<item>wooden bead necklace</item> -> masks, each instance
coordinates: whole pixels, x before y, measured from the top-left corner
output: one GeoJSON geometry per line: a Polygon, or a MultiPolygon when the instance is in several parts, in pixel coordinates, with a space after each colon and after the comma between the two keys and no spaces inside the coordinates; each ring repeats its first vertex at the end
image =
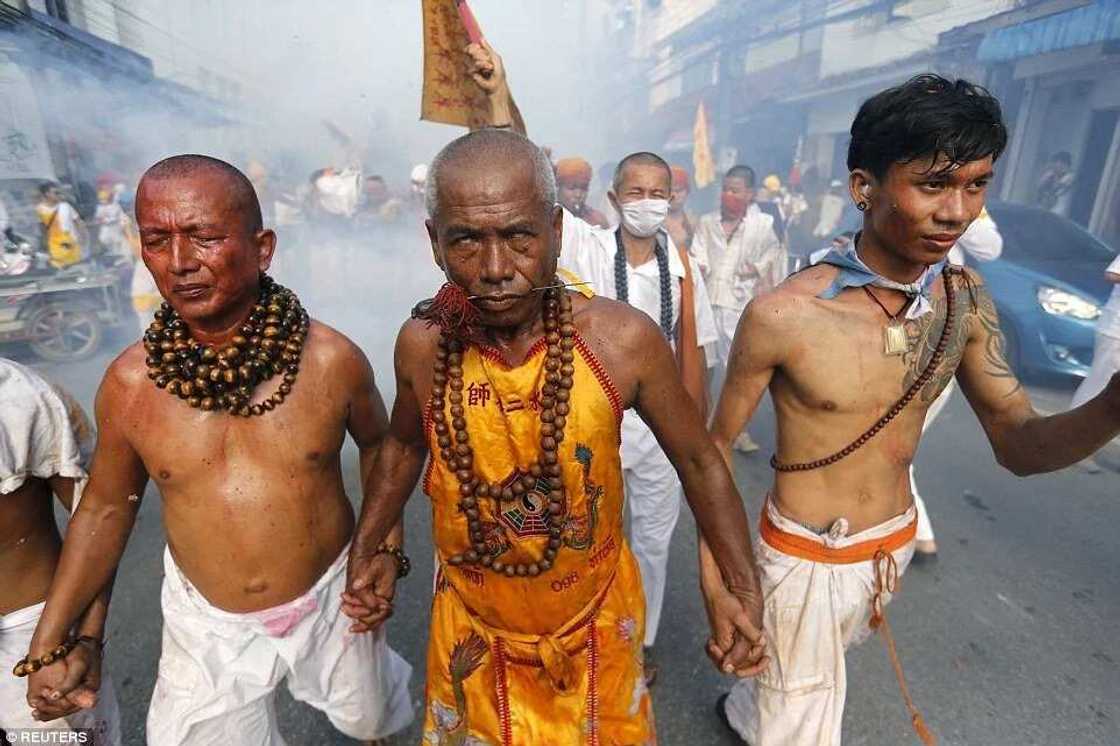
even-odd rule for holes
{"type": "Polygon", "coordinates": [[[259,300],[253,307],[248,318],[227,346],[219,349],[192,339],[187,325],[168,303],[164,302],[143,337],[149,376],[156,386],[187,402],[189,406],[207,411],[225,411],[245,417],[261,415],[279,406],[292,391],[311,320],[295,294],[262,274],[259,300]],[[282,381],[277,391],[256,405],[249,403],[256,385],[281,374],[282,381]]]}
{"type": "Polygon", "coordinates": [[[459,481],[459,507],[467,518],[471,548],[448,558],[448,564],[481,566],[509,577],[536,576],[550,569],[563,543],[562,536],[566,505],[558,445],[563,441],[574,374],[575,327],[572,320],[572,301],[562,288],[547,289],[544,306],[544,322],[546,349],[544,384],[540,390],[541,458],[509,484],[489,483],[479,477],[475,469],[463,402],[463,361],[464,342],[442,333],[436,351],[430,409],[441,457],[459,481]],[[479,504],[488,498],[500,506],[519,500],[547,500],[548,543],[539,559],[526,563],[508,563],[499,558],[501,550],[491,551],[485,542],[479,504]],[[444,412],[447,399],[451,408],[444,412]]]}

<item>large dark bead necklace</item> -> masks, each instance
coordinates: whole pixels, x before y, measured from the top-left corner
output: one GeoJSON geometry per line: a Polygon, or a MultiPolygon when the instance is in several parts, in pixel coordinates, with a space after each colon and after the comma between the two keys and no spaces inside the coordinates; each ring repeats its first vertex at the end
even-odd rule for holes
{"type": "Polygon", "coordinates": [[[558,447],[563,440],[574,373],[575,328],[572,319],[571,299],[563,289],[549,289],[545,297],[544,324],[547,345],[544,382],[540,392],[540,459],[510,484],[486,483],[475,471],[463,403],[463,342],[441,333],[436,354],[430,407],[441,458],[455,474],[459,482],[460,508],[467,518],[471,548],[448,558],[449,564],[481,566],[508,576],[535,576],[550,569],[561,546],[566,505],[558,447]],[[481,502],[490,499],[499,506],[517,500],[547,500],[548,542],[541,556],[530,563],[508,563],[499,558],[499,551],[491,551],[485,541],[479,508],[481,502]],[[445,413],[445,400],[450,400],[450,409],[445,413]]]}
{"type": "Polygon", "coordinates": [[[248,318],[227,346],[220,349],[192,340],[187,325],[167,302],[163,303],[142,339],[147,355],[148,377],[160,388],[184,400],[192,407],[206,411],[223,410],[245,417],[258,416],[279,406],[291,391],[295,382],[310,320],[295,294],[266,275],[261,275],[259,303],[254,305],[248,318]],[[250,404],[255,386],[277,375],[283,376],[277,391],[258,404],[250,404]]]}
{"type": "MultiPolygon", "coordinates": [[[[660,314],[659,323],[664,335],[671,340],[675,337],[672,317],[672,304],[671,277],[668,256],[668,247],[662,242],[661,234],[657,234],[654,253],[658,265],[660,298],[660,314]]],[[[628,292],[627,261],[625,249],[622,240],[620,227],[616,232],[615,278],[616,292],[616,300],[629,304],[628,292]]]]}

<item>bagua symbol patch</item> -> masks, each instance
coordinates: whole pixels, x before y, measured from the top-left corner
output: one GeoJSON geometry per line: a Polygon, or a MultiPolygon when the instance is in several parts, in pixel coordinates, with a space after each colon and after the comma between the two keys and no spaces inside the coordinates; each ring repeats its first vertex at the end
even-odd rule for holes
{"type": "MultiPolygon", "coordinates": [[[[501,522],[519,538],[550,535],[548,512],[550,482],[544,477],[540,477],[533,488],[527,491],[520,497],[503,506],[500,515],[501,522]]],[[[523,478],[524,474],[516,470],[503,482],[503,486],[508,486],[523,478]]]]}

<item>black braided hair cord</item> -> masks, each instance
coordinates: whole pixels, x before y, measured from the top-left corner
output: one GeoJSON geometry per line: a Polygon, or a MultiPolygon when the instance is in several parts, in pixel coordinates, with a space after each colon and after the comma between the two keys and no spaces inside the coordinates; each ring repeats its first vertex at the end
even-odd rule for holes
{"type": "MultiPolygon", "coordinates": [[[[670,271],[667,249],[661,241],[656,241],[655,246],[655,256],[658,266],[660,290],[660,327],[667,338],[672,339],[674,335],[671,285],[672,279],[670,271]]],[[[626,267],[627,262],[625,248],[622,242],[621,229],[616,230],[615,280],[617,300],[629,304],[628,291],[628,283],[626,267]]]]}

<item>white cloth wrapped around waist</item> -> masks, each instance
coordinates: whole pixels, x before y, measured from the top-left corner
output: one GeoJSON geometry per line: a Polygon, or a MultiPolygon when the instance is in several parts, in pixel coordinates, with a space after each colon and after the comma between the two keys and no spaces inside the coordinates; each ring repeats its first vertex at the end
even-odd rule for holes
{"type": "Polygon", "coordinates": [[[185,576],[175,561],[169,546],[165,549],[164,564],[167,591],[177,606],[181,606],[192,614],[228,624],[257,626],[262,633],[272,637],[284,637],[305,618],[325,606],[323,597],[336,577],[346,569],[349,547],[349,542],[339,555],[312,587],[298,597],[282,604],[257,611],[239,613],[226,611],[212,605],[185,576]]]}

